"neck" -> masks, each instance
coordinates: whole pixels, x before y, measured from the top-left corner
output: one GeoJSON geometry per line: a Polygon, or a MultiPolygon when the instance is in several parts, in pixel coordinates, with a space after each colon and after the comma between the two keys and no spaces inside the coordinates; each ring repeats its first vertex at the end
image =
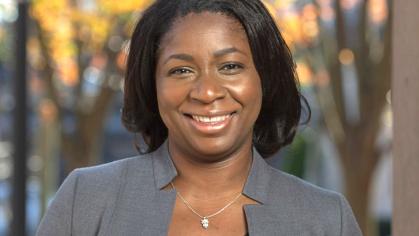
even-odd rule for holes
{"type": "Polygon", "coordinates": [[[172,159],[178,171],[178,175],[173,182],[178,190],[186,197],[204,200],[208,200],[222,198],[228,198],[242,191],[249,172],[252,160],[252,143],[247,144],[242,148],[231,154],[226,157],[222,158],[218,161],[211,162],[198,160],[197,158],[189,157],[181,152],[169,141],[169,151],[172,159]]]}

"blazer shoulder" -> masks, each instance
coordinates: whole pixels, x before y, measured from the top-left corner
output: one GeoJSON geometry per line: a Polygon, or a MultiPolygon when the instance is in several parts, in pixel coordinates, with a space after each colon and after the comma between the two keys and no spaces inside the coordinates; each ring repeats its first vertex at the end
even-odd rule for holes
{"type": "Polygon", "coordinates": [[[271,193],[272,205],[283,206],[285,201],[286,203],[284,208],[301,216],[301,220],[320,226],[336,235],[362,235],[351,208],[348,202],[342,194],[329,190],[324,189],[307,182],[299,178],[270,167],[270,170],[272,178],[270,179],[271,193]]]}
{"type": "Polygon", "coordinates": [[[74,193],[75,198],[74,201],[75,207],[82,209],[89,205],[90,205],[93,200],[97,206],[104,206],[117,197],[121,188],[126,184],[129,175],[134,171],[139,173],[146,172],[146,170],[151,168],[151,161],[148,155],[141,156],[137,156],[123,159],[99,165],[75,169],[67,178],[75,178],[74,193]]]}
{"type": "Polygon", "coordinates": [[[81,173],[85,173],[89,175],[95,176],[100,175],[107,173],[107,174],[112,173],[118,173],[124,170],[122,169],[126,167],[126,165],[130,165],[135,164],[135,165],[142,164],[146,163],[150,157],[150,155],[146,154],[144,155],[140,155],[129,157],[114,161],[102,164],[86,167],[79,168],[75,169],[77,172],[81,173]]]}
{"type": "Polygon", "coordinates": [[[339,198],[343,196],[339,193],[319,187],[304,180],[297,177],[274,168],[270,166],[270,170],[272,178],[270,180],[270,186],[273,186],[272,190],[274,193],[284,195],[284,192],[291,196],[296,200],[313,201],[317,204],[326,201],[338,203],[339,198]],[[299,196],[297,198],[294,196],[299,196]]]}
{"type": "Polygon", "coordinates": [[[111,162],[89,167],[84,167],[76,169],[69,175],[76,175],[79,183],[86,184],[100,185],[101,184],[106,183],[105,187],[109,187],[109,185],[117,184],[121,179],[121,178],[125,178],[126,173],[131,167],[135,167],[139,172],[142,169],[146,169],[151,166],[150,156],[146,154],[122,159],[111,162]]]}
{"type": "Polygon", "coordinates": [[[94,235],[104,222],[108,222],[112,215],[113,209],[121,189],[125,184],[127,174],[134,171],[147,172],[146,170],[151,168],[151,161],[149,155],[145,155],[122,159],[108,163],[90,167],[78,168],[71,172],[64,181],[55,195],[42,220],[38,229],[37,235],[41,236],[58,235],[94,235]]]}

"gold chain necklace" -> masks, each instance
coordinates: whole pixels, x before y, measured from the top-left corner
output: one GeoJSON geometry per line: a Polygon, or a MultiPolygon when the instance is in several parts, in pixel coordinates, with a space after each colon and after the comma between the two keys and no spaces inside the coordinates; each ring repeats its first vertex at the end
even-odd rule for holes
{"type": "Polygon", "coordinates": [[[201,219],[201,224],[204,229],[207,229],[209,226],[209,218],[213,217],[219,214],[229,207],[230,206],[237,201],[242,194],[241,192],[231,201],[226,205],[222,208],[216,212],[212,214],[205,216],[203,216],[196,211],[182,195],[176,189],[172,181],[171,184],[171,185],[174,190],[175,190],[177,195],[188,208],[196,215],[201,219]]]}

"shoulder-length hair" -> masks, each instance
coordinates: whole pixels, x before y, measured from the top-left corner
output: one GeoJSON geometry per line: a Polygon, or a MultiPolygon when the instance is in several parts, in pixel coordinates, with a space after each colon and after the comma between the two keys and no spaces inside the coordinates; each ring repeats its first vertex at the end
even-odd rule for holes
{"type": "Polygon", "coordinates": [[[164,142],[168,135],[167,129],[160,116],[158,109],[155,78],[157,55],[160,41],[165,33],[169,31],[172,24],[179,18],[191,13],[211,12],[224,14],[235,19],[241,23],[247,35],[256,69],[261,79],[262,90],[263,94],[261,111],[254,125],[253,138],[253,143],[260,154],[264,157],[268,157],[293,140],[299,123],[303,101],[306,103],[299,91],[298,81],[295,69],[295,65],[290,52],[275,23],[268,11],[260,0],[156,0],[143,14],[136,26],[131,39],[130,48],[127,63],[127,70],[125,78],[124,95],[124,105],[122,111],[122,122],[129,131],[141,134],[148,147],[145,153],[154,151],[164,142]]]}

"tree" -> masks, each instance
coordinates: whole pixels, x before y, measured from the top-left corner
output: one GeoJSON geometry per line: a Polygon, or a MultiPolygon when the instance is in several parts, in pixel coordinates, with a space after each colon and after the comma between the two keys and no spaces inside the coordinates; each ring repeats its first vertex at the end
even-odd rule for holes
{"type": "Polygon", "coordinates": [[[39,0],[33,2],[31,10],[37,37],[33,39],[37,53],[32,53],[39,56],[32,59],[32,64],[41,78],[45,89],[42,94],[49,102],[40,104],[49,107],[50,115],[55,116],[61,130],[61,145],[66,163],[67,171],[80,167],[94,164],[98,162],[97,155],[99,140],[108,108],[116,92],[121,89],[124,66],[124,58],[130,30],[129,26],[135,18],[133,13],[141,11],[150,1],[97,1],[39,0]],[[66,117],[72,119],[75,127],[69,131],[63,128],[66,117]]]}
{"type": "Polygon", "coordinates": [[[290,40],[295,54],[300,61],[298,71],[303,72],[307,69],[312,76],[312,81],[323,116],[325,126],[338,151],[344,174],[345,193],[353,209],[361,228],[365,235],[370,234],[368,211],[368,201],[372,176],[382,153],[382,148],[377,145],[383,112],[387,106],[386,97],[390,90],[391,24],[391,16],[388,10],[389,3],[384,0],[371,0],[367,1],[351,0],[322,1],[299,1],[301,7],[294,17],[286,17],[280,25],[284,25],[285,34],[290,40]]]}
{"type": "Polygon", "coordinates": [[[39,98],[35,103],[40,119],[40,125],[37,138],[37,152],[43,159],[44,167],[41,173],[42,190],[41,203],[45,210],[48,197],[55,192],[57,185],[59,161],[56,157],[63,157],[66,173],[76,168],[95,164],[99,162],[100,143],[104,125],[108,110],[116,93],[121,91],[124,71],[125,57],[128,49],[131,27],[138,17],[138,13],[148,5],[151,0],[108,0],[86,1],[62,0],[36,0],[31,3],[32,28],[28,45],[30,59],[32,88],[39,98]]]}

